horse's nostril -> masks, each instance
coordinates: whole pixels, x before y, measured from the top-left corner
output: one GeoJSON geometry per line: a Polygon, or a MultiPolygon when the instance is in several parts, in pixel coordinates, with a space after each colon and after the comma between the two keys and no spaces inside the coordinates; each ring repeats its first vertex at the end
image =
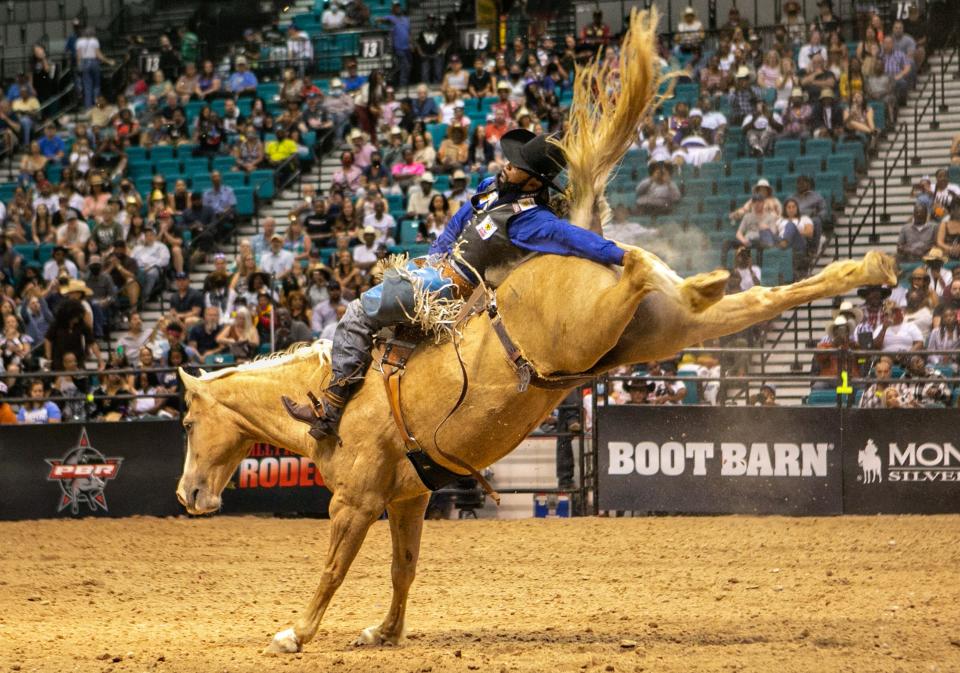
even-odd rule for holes
{"type": "Polygon", "coordinates": [[[194,505],[196,505],[200,490],[199,488],[196,488],[191,492],[190,497],[190,502],[194,505]]]}

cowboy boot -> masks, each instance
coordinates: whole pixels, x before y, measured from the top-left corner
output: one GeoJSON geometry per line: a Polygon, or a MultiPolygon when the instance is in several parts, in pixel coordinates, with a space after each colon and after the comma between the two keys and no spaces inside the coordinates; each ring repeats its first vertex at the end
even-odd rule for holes
{"type": "Polygon", "coordinates": [[[280,397],[284,408],[293,419],[310,425],[309,434],[319,441],[327,437],[339,438],[337,431],[346,401],[349,395],[349,387],[333,385],[323,391],[323,401],[319,400],[312,392],[308,391],[309,404],[303,404],[297,403],[285,396],[280,397]]]}

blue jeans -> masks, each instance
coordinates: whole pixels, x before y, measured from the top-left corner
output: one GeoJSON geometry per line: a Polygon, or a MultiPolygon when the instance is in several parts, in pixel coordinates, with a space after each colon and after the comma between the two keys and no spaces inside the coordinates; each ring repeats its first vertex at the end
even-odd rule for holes
{"type": "Polygon", "coordinates": [[[436,83],[440,82],[443,76],[443,59],[442,55],[432,55],[434,56],[423,55],[421,58],[421,81],[424,83],[436,83]]]}
{"type": "Polygon", "coordinates": [[[28,145],[31,140],[34,123],[33,118],[27,115],[18,115],[18,121],[21,127],[22,141],[23,145],[28,145]]]}
{"type": "Polygon", "coordinates": [[[80,63],[80,67],[83,84],[83,98],[85,107],[89,108],[94,105],[96,97],[99,96],[101,88],[101,76],[100,63],[98,59],[83,59],[80,63]]]}
{"type": "Polygon", "coordinates": [[[396,75],[396,85],[403,88],[409,84],[412,65],[412,54],[410,50],[395,52],[396,75]]]}

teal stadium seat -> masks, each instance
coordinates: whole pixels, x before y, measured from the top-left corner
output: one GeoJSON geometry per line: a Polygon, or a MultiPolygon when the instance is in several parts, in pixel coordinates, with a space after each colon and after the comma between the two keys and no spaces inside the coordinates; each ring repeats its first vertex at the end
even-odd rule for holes
{"type": "Polygon", "coordinates": [[[724,164],[718,161],[715,161],[700,165],[697,172],[699,178],[715,180],[723,176],[724,164]]]}
{"type": "Polygon", "coordinates": [[[759,160],[751,158],[734,159],[730,164],[730,177],[741,177],[748,181],[753,182],[758,174],[759,160]]]}
{"type": "Polygon", "coordinates": [[[190,178],[191,190],[194,191],[203,192],[212,187],[212,182],[209,174],[204,174],[202,175],[195,175],[190,178]]]}
{"type": "Polygon", "coordinates": [[[685,182],[685,195],[687,199],[701,199],[714,194],[715,183],[711,177],[706,179],[692,179],[685,182]]]}
{"type": "Polygon", "coordinates": [[[724,195],[737,200],[741,200],[747,192],[747,179],[743,176],[730,176],[721,178],[717,181],[717,195],[724,195]]]}
{"type": "Polygon", "coordinates": [[[149,159],[155,163],[159,161],[169,160],[174,158],[174,147],[169,145],[164,145],[160,146],[156,146],[150,149],[149,159]]]}
{"type": "Polygon", "coordinates": [[[257,196],[261,199],[272,199],[275,194],[275,178],[274,171],[269,169],[258,169],[249,173],[249,183],[256,191],[257,196]]]}
{"type": "Polygon", "coordinates": [[[733,210],[734,199],[728,195],[720,195],[716,196],[706,197],[703,201],[703,214],[714,214],[722,220],[727,218],[729,213],[733,210]]]}
{"type": "Polygon", "coordinates": [[[774,151],[774,157],[783,157],[788,159],[792,159],[801,155],[801,140],[785,138],[776,140],[774,151]]]}
{"type": "Polygon", "coordinates": [[[857,170],[862,170],[866,168],[864,144],[856,140],[841,140],[836,147],[836,153],[851,154],[856,158],[856,166],[857,170]]]}
{"type": "Polygon", "coordinates": [[[812,138],[806,140],[804,144],[804,156],[814,156],[823,158],[827,157],[833,153],[833,140],[826,138],[812,138]]]}
{"type": "Polygon", "coordinates": [[[822,165],[822,158],[818,156],[810,157],[803,156],[795,159],[793,166],[793,173],[800,175],[805,175],[815,177],[823,170],[822,165]]]}
{"type": "Polygon", "coordinates": [[[239,187],[244,187],[247,183],[247,175],[242,172],[235,172],[227,172],[222,175],[223,182],[227,185],[235,189],[239,187]]]}
{"type": "Polygon", "coordinates": [[[253,188],[248,186],[235,188],[235,194],[237,202],[237,214],[243,217],[251,217],[255,212],[255,205],[253,188]]]}
{"type": "Polygon", "coordinates": [[[234,156],[214,156],[212,163],[212,169],[222,172],[232,171],[236,162],[234,156]]]}

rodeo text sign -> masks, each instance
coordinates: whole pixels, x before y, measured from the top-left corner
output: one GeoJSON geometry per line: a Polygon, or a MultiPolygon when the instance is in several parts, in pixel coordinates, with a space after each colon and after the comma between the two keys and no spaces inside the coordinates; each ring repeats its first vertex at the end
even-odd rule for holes
{"type": "Polygon", "coordinates": [[[842,464],[839,411],[832,409],[726,408],[619,405],[598,408],[599,506],[603,509],[674,513],[721,513],[818,515],[842,513],[842,464]]]}
{"type": "Polygon", "coordinates": [[[957,430],[957,411],[945,409],[917,409],[879,410],[856,410],[846,415],[844,426],[844,512],[849,513],[944,513],[960,511],[960,434],[957,430]]]}
{"type": "Polygon", "coordinates": [[[331,496],[319,471],[311,460],[271,445],[258,443],[253,445],[223,493],[223,512],[248,513],[260,512],[297,513],[326,516],[331,496]]]}

